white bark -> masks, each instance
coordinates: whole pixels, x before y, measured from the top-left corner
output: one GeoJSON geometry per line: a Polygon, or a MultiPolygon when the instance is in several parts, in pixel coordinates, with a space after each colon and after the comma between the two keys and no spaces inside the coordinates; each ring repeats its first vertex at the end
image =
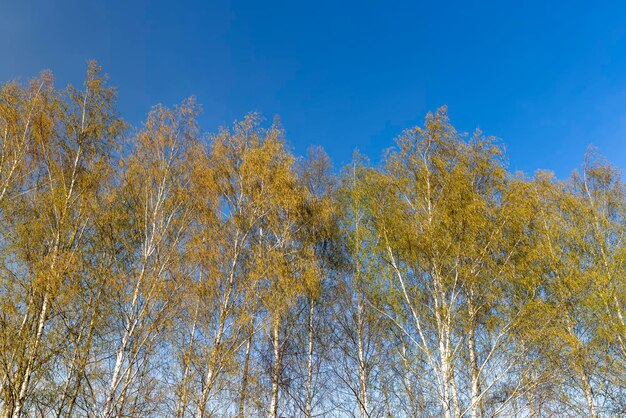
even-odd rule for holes
{"type": "Polygon", "coordinates": [[[275,319],[272,328],[272,332],[273,358],[274,364],[273,364],[271,380],[272,385],[271,392],[271,397],[269,415],[270,418],[278,418],[278,402],[279,388],[281,369],[281,350],[279,334],[279,321],[275,319]]]}

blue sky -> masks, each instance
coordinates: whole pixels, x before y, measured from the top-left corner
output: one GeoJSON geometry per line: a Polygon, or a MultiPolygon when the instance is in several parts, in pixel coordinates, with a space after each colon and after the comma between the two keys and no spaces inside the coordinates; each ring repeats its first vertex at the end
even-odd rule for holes
{"type": "Polygon", "coordinates": [[[172,105],[193,94],[203,106],[202,128],[212,132],[253,110],[263,113],[268,120],[279,114],[295,153],[302,154],[310,144],[323,145],[338,166],[349,162],[355,147],[376,160],[402,130],[420,123],[427,112],[447,103],[454,125],[468,132],[477,127],[501,138],[506,145],[511,169],[531,173],[538,168],[549,168],[563,178],[581,163],[586,148],[592,143],[616,165],[626,169],[626,2],[565,2],[551,1],[429,2],[252,1],[20,1],[0,0],[0,80],[27,80],[44,68],[52,69],[59,84],[80,84],[89,57],[98,60],[119,90],[119,110],[128,121],[137,125],[155,103],[172,105]]]}

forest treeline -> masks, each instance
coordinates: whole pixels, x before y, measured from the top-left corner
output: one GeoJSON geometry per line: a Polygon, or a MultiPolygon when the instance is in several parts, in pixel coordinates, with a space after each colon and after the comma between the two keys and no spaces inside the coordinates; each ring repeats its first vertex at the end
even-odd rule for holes
{"type": "Polygon", "coordinates": [[[96,64],[90,63],[83,87],[56,89],[48,72],[26,84],[6,83],[0,89],[0,406],[1,417],[403,417],[609,417],[626,415],[626,195],[620,172],[591,152],[568,180],[559,180],[546,170],[529,177],[508,172],[502,144],[478,131],[470,136],[456,131],[443,108],[427,115],[423,125],[404,131],[376,166],[356,153],[352,163],[336,171],[322,149],[313,147],[303,159],[291,154],[279,124],[265,124],[254,114],[212,135],[202,133],[197,123],[199,107],[192,98],[173,108],[153,107],[142,126],[132,130],[116,113],[115,93],[96,64]]]}

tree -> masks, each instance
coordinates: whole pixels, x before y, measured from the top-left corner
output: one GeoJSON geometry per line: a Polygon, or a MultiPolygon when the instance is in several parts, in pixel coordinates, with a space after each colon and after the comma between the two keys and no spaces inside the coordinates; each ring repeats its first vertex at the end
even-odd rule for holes
{"type": "Polygon", "coordinates": [[[103,411],[103,416],[144,415],[155,411],[162,401],[158,381],[158,372],[166,360],[162,355],[163,336],[171,326],[172,311],[182,284],[185,271],[181,265],[190,219],[190,210],[187,193],[190,175],[186,155],[195,140],[196,131],[195,120],[197,109],[193,99],[172,110],[157,106],[149,115],[144,128],[132,140],[133,152],[121,162],[124,166],[119,183],[119,191],[111,208],[110,223],[106,226],[114,237],[113,247],[105,250],[114,256],[108,272],[109,310],[106,314],[111,328],[107,335],[112,335],[113,339],[104,341],[106,353],[115,353],[111,373],[103,373],[102,395],[95,398],[94,411],[103,411]]]}
{"type": "MultiPolygon", "coordinates": [[[[96,63],[90,62],[83,92],[69,87],[64,93],[55,93],[49,83],[49,77],[44,76],[34,92],[21,143],[12,149],[14,160],[5,179],[5,190],[16,195],[4,213],[12,233],[3,237],[11,247],[11,255],[5,258],[5,272],[19,283],[23,293],[11,297],[13,306],[8,309],[16,314],[8,321],[3,321],[4,334],[11,334],[16,344],[10,349],[5,367],[5,383],[4,415],[19,417],[26,410],[29,399],[37,396],[32,383],[50,373],[50,366],[63,348],[58,341],[64,320],[71,322],[74,318],[66,318],[62,315],[80,287],[85,264],[84,251],[90,244],[99,193],[107,178],[107,168],[113,143],[123,127],[113,108],[114,90],[105,86],[105,79],[96,63]],[[21,182],[9,187],[13,175],[19,172],[23,163],[30,163],[31,170],[21,175],[21,182]],[[17,162],[26,142],[32,140],[25,161],[17,162]]],[[[75,364],[70,364],[65,379],[69,381],[75,379],[75,364]]],[[[55,387],[57,378],[53,377],[39,392],[39,396],[46,396],[45,386],[55,387]]]]}
{"type": "Polygon", "coordinates": [[[592,151],[586,156],[582,168],[563,181],[543,170],[530,177],[508,172],[503,144],[479,131],[469,135],[456,131],[444,107],[427,116],[423,126],[406,130],[376,166],[359,154],[336,176],[328,155],[316,146],[302,159],[292,154],[278,120],[268,125],[255,113],[214,134],[204,134],[197,123],[200,108],[192,98],[172,108],[155,106],[140,129],[130,131],[115,110],[116,93],[99,67],[91,61],[83,88],[56,89],[47,71],[25,86],[12,82],[0,87],[0,409],[3,417],[148,416],[154,417],[265,416],[453,417],[550,416],[622,416],[626,410],[626,287],[624,283],[626,219],[626,188],[618,170],[592,151]]]}

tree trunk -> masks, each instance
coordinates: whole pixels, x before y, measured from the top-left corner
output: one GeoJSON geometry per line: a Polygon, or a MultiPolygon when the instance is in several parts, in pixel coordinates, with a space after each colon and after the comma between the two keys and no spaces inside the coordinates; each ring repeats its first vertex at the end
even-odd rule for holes
{"type": "Polygon", "coordinates": [[[246,343],[245,356],[243,369],[242,374],[242,384],[239,399],[239,407],[238,418],[245,418],[245,404],[247,395],[247,391],[249,370],[249,364],[251,348],[252,340],[252,333],[251,331],[246,343]]]}
{"type": "Polygon", "coordinates": [[[142,284],[144,278],[148,255],[144,254],[144,263],[139,274],[133,290],[133,294],[129,311],[130,314],[126,324],[121,344],[116,353],[116,362],[103,409],[104,418],[108,418],[111,414],[115,405],[115,394],[121,381],[121,375],[122,369],[126,356],[126,352],[129,342],[135,331],[135,328],[139,320],[134,314],[138,301],[142,284]]]}
{"type": "Polygon", "coordinates": [[[362,298],[359,291],[357,305],[357,340],[359,377],[359,414],[360,418],[364,418],[369,417],[368,406],[367,379],[367,367],[365,358],[363,321],[364,323],[363,312],[364,308],[362,298]]]}
{"type": "Polygon", "coordinates": [[[440,313],[438,312],[438,308],[436,305],[435,310],[439,325],[439,343],[440,365],[441,370],[440,373],[440,391],[442,411],[444,418],[451,418],[451,410],[449,389],[451,372],[449,350],[446,339],[447,333],[447,326],[443,325],[440,313]]]}
{"type": "Polygon", "coordinates": [[[461,413],[462,413],[460,404],[459,400],[457,387],[456,378],[454,370],[454,365],[451,368],[450,378],[451,394],[452,401],[454,408],[454,416],[457,418],[461,418],[461,413]]]}
{"type": "Polygon", "coordinates": [[[588,378],[585,372],[581,370],[580,374],[583,388],[585,395],[585,397],[589,411],[590,418],[598,418],[597,412],[595,408],[593,396],[591,386],[588,378]]]}
{"type": "Polygon", "coordinates": [[[47,318],[50,301],[50,297],[47,289],[46,289],[41,309],[39,314],[37,330],[31,353],[28,355],[26,370],[25,370],[19,394],[16,400],[13,413],[13,417],[20,418],[24,404],[28,391],[34,361],[42,338],[45,325],[47,318]]]}
{"type": "Polygon", "coordinates": [[[307,365],[306,399],[305,400],[305,418],[311,418],[312,410],[312,393],[313,371],[314,334],[314,318],[315,310],[314,312],[315,305],[313,300],[310,301],[308,332],[308,342],[307,365]]]}
{"type": "Polygon", "coordinates": [[[271,377],[272,385],[271,398],[269,416],[271,418],[278,418],[278,406],[279,384],[281,369],[281,350],[279,336],[279,325],[278,320],[275,320],[273,325],[272,334],[272,341],[274,358],[274,362],[272,370],[272,379],[271,377]]]}
{"type": "Polygon", "coordinates": [[[468,345],[471,380],[471,418],[482,418],[482,405],[480,397],[480,376],[476,349],[475,330],[475,321],[473,317],[470,320],[470,324],[468,332],[468,345]]]}
{"type": "Polygon", "coordinates": [[[197,418],[202,418],[204,415],[209,394],[215,380],[215,370],[217,367],[217,357],[220,349],[220,345],[223,337],[225,323],[224,322],[223,315],[220,315],[220,322],[208,363],[208,367],[203,388],[202,389],[201,398],[198,404],[197,411],[197,418]]]}

